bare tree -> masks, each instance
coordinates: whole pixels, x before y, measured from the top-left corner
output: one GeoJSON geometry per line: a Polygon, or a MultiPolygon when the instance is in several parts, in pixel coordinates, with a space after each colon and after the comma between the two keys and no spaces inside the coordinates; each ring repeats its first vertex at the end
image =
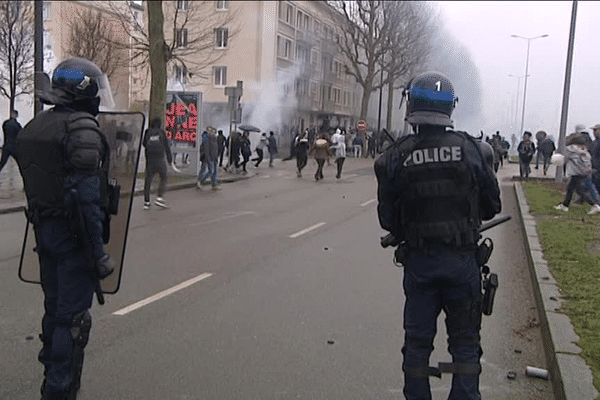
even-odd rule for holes
{"type": "Polygon", "coordinates": [[[10,1],[2,0],[0,4],[0,94],[9,100],[9,110],[14,109],[16,98],[21,95],[32,93],[33,85],[32,75],[33,63],[33,3],[29,1],[10,1]]]}
{"type": "Polygon", "coordinates": [[[217,39],[223,44],[232,39],[239,32],[239,28],[235,23],[238,13],[234,11],[220,12],[216,9],[214,1],[146,1],[148,16],[148,27],[144,26],[143,20],[133,7],[123,6],[123,2],[111,1],[110,8],[118,16],[123,29],[130,39],[131,62],[133,67],[151,73],[150,118],[157,117],[164,119],[164,106],[166,99],[167,74],[170,66],[178,67],[182,74],[182,79],[192,84],[211,76],[204,70],[226,54],[218,46],[217,39]]]}
{"type": "Polygon", "coordinates": [[[387,51],[384,56],[384,69],[386,73],[385,83],[388,90],[386,127],[388,131],[392,130],[393,104],[395,90],[404,87],[407,80],[420,70],[424,69],[428,62],[433,46],[433,38],[438,29],[439,18],[429,3],[412,1],[385,2],[385,18],[389,18],[391,29],[387,37],[387,51]]]}
{"type": "Polygon", "coordinates": [[[87,9],[86,10],[76,9],[75,14],[75,18],[72,18],[68,24],[70,30],[68,43],[63,47],[63,51],[72,56],[86,58],[93,62],[110,78],[118,68],[126,65],[125,55],[123,51],[126,45],[115,33],[110,20],[97,10],[87,9]]]}
{"type": "Polygon", "coordinates": [[[387,49],[387,35],[391,28],[389,24],[391,19],[384,17],[384,6],[387,1],[379,0],[357,0],[350,2],[342,0],[329,2],[338,13],[331,16],[333,20],[341,21],[343,28],[338,43],[340,51],[348,61],[345,72],[354,77],[363,90],[361,105],[360,118],[364,120],[367,116],[370,97],[372,92],[378,88],[383,82],[378,81],[377,76],[381,73],[382,64],[381,60],[387,49]]]}
{"type": "Polygon", "coordinates": [[[163,28],[164,22],[164,18],[161,1],[152,1],[147,3],[148,9],[148,43],[149,47],[148,56],[150,62],[151,78],[150,98],[149,107],[149,121],[159,116],[164,127],[166,97],[167,79],[168,46],[165,41],[163,28]]]}

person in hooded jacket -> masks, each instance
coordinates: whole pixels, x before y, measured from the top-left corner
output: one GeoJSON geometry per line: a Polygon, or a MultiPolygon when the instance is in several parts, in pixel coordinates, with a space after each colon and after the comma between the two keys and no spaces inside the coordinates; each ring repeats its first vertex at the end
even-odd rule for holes
{"type": "Polygon", "coordinates": [[[150,122],[149,129],[144,133],[143,144],[145,149],[146,167],[144,185],[144,210],[151,209],[150,196],[151,184],[155,174],[159,175],[158,197],[155,200],[155,205],[161,208],[168,208],[163,197],[166,190],[167,180],[167,161],[170,165],[173,160],[169,145],[167,140],[165,131],[161,127],[161,119],[157,116],[150,122]]]}

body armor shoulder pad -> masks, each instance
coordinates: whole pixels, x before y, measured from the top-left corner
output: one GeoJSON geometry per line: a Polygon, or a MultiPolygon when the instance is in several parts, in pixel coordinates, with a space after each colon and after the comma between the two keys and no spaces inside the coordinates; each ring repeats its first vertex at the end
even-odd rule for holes
{"type": "Polygon", "coordinates": [[[68,134],[66,148],[68,161],[75,171],[82,173],[96,173],[102,161],[105,147],[105,140],[99,128],[99,123],[93,115],[85,112],[78,112],[71,114],[67,122],[67,130],[68,134]]]}

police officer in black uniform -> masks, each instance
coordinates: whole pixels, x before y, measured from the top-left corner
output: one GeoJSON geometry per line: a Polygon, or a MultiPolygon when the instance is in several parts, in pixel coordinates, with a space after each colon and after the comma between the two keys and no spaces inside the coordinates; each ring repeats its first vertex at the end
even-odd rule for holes
{"type": "Polygon", "coordinates": [[[441,372],[454,373],[449,399],[482,399],[479,390],[480,359],[482,352],[480,341],[482,286],[480,267],[475,259],[481,221],[493,218],[501,209],[498,184],[493,172],[486,163],[478,145],[469,135],[447,129],[453,127],[451,116],[457,99],[451,82],[442,73],[428,72],[417,76],[410,81],[405,91],[407,98],[406,119],[415,133],[401,138],[379,157],[375,164],[378,187],[378,216],[381,227],[391,233],[398,247],[395,254],[404,267],[403,287],[405,291],[403,365],[405,379],[404,394],[407,400],[431,399],[429,376],[440,376],[441,372]],[[449,352],[452,356],[452,363],[440,363],[439,368],[429,367],[429,358],[433,348],[437,319],[442,309],[445,313],[449,352]]]}
{"type": "Polygon", "coordinates": [[[51,89],[39,95],[42,102],[55,106],[40,113],[28,123],[18,136],[17,147],[18,159],[28,203],[27,210],[28,220],[33,223],[39,259],[45,313],[42,322],[42,347],[38,359],[44,366],[44,379],[42,385],[42,400],[71,400],[76,398],[83,364],[83,351],[88,341],[91,325],[90,309],[97,281],[107,276],[115,269],[103,246],[103,224],[105,220],[107,163],[110,152],[105,138],[95,117],[98,113],[100,104],[110,107],[112,100],[108,79],[96,65],[86,59],[70,58],[61,62],[53,72],[51,89]],[[75,220],[78,216],[83,223],[86,235],[77,230],[75,220]]]}

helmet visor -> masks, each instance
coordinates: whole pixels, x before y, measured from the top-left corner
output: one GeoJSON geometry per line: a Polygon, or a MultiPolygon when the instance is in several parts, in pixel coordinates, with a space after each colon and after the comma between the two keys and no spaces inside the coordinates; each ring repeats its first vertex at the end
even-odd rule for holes
{"type": "Polygon", "coordinates": [[[104,73],[96,78],[99,88],[97,96],[100,97],[100,110],[109,111],[115,109],[115,104],[110,85],[108,78],[104,73]]]}

